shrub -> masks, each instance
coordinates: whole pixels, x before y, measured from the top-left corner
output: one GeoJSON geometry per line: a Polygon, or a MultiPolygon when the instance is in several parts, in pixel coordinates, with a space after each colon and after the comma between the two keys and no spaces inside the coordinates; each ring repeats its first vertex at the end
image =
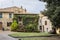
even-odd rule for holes
{"type": "Polygon", "coordinates": [[[36,32],[37,30],[38,20],[38,16],[37,19],[35,15],[35,17],[31,16],[30,18],[30,16],[26,17],[26,15],[23,19],[23,23],[25,27],[25,31],[30,32],[36,32]]]}
{"type": "Polygon", "coordinates": [[[20,32],[24,32],[25,30],[24,31],[24,26],[25,25],[19,24],[18,25],[17,31],[20,32]]]}
{"type": "Polygon", "coordinates": [[[16,31],[18,27],[18,25],[16,21],[17,20],[14,20],[11,26],[11,31],[16,31]]]}
{"type": "Polygon", "coordinates": [[[29,24],[25,26],[25,31],[30,32],[35,32],[37,28],[32,24],[29,24]]]}

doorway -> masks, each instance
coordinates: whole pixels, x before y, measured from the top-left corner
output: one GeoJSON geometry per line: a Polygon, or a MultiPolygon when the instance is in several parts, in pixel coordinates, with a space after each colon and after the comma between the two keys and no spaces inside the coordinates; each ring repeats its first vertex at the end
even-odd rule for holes
{"type": "Polygon", "coordinates": [[[2,22],[0,22],[0,30],[2,30],[2,22]]]}
{"type": "Polygon", "coordinates": [[[0,22],[0,30],[2,30],[2,22],[0,22]]]}

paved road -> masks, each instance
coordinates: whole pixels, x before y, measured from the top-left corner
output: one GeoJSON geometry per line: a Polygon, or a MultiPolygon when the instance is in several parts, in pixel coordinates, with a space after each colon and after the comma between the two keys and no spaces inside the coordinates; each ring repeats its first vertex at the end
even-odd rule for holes
{"type": "Polygon", "coordinates": [[[10,37],[10,36],[7,35],[13,32],[5,31],[4,32],[0,32],[0,40],[18,40],[18,39],[10,37]]]}

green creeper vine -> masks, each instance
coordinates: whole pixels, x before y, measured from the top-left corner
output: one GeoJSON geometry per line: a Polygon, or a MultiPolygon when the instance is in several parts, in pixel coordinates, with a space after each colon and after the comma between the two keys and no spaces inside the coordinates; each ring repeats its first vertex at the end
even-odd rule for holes
{"type": "Polygon", "coordinates": [[[39,16],[37,15],[32,15],[34,14],[31,15],[27,14],[29,15],[25,15],[21,14],[23,15],[15,15],[16,18],[14,19],[18,19],[18,17],[22,17],[23,24],[25,29],[27,30],[25,31],[30,31],[30,33],[33,29],[33,31],[37,31],[38,29],[37,30],[38,24],[38,20],[39,16]]]}

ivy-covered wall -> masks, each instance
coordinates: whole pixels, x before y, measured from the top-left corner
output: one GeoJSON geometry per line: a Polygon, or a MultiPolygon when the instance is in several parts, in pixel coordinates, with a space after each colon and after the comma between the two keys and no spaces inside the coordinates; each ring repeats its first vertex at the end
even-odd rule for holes
{"type": "Polygon", "coordinates": [[[21,17],[22,19],[25,31],[31,32],[34,31],[38,31],[38,18],[39,18],[38,14],[22,14],[18,15],[15,15],[14,17],[15,21],[16,19],[18,23],[18,17],[21,17]]]}

